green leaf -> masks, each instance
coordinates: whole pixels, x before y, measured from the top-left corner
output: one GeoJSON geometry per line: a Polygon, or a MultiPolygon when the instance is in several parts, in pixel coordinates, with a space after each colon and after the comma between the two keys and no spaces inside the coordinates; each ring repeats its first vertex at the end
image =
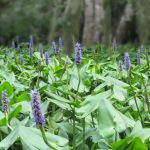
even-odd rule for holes
{"type": "Polygon", "coordinates": [[[16,128],[5,138],[0,142],[0,150],[6,150],[17,140],[18,136],[18,127],[16,128]]]}
{"type": "Polygon", "coordinates": [[[53,98],[48,98],[48,100],[52,102],[53,103],[54,103],[60,107],[61,108],[70,110],[70,105],[68,105],[72,103],[72,102],[64,98],[52,93],[45,91],[46,95],[50,97],[51,97],[53,98]]]}
{"type": "MultiPolygon", "coordinates": [[[[17,137],[19,137],[24,148],[24,149],[29,150],[29,149],[36,150],[40,150],[38,149],[44,150],[48,150],[49,148],[45,143],[42,137],[40,130],[30,127],[20,126],[14,129],[7,137],[0,142],[0,149],[4,150],[9,148],[17,139],[17,137]]],[[[56,149],[63,150],[65,149],[66,150],[68,149],[68,140],[59,136],[46,132],[46,136],[48,140],[56,149]]]]}
{"type": "Polygon", "coordinates": [[[100,93],[95,95],[91,95],[87,96],[85,100],[80,104],[80,108],[76,108],[77,117],[79,118],[83,118],[85,117],[98,108],[100,103],[105,99],[110,96],[111,92],[111,90],[108,90],[108,91],[100,93]]]}
{"type": "MultiPolygon", "coordinates": [[[[14,108],[11,112],[8,113],[8,121],[10,122],[12,118],[16,117],[17,114],[21,111],[22,107],[23,106],[19,105],[18,106],[14,108]]],[[[0,119],[0,126],[6,125],[6,118],[4,117],[0,119]]]]}
{"type": "Polygon", "coordinates": [[[110,86],[111,85],[117,85],[121,87],[128,87],[130,85],[124,82],[109,76],[107,76],[106,78],[107,82],[106,80],[107,84],[108,85],[110,86]]]}
{"type": "Polygon", "coordinates": [[[112,148],[112,150],[148,150],[148,148],[143,144],[145,143],[142,143],[141,139],[136,137],[137,138],[129,137],[128,138],[121,140],[117,142],[111,144],[112,148]]]}
{"type": "MultiPolygon", "coordinates": [[[[78,71],[76,66],[74,66],[71,73],[70,83],[70,87],[75,90],[77,90],[78,85],[79,81],[78,75],[78,71]]],[[[86,87],[83,82],[83,75],[81,79],[81,74],[80,76],[80,81],[79,92],[84,92],[84,91],[88,92],[89,90],[90,89],[86,87]]]]}
{"type": "Polygon", "coordinates": [[[9,114],[8,117],[8,121],[12,121],[10,120],[17,115],[21,110],[22,109],[22,105],[19,105],[13,109],[9,114]]]}
{"type": "Polygon", "coordinates": [[[137,137],[139,137],[143,142],[147,139],[149,139],[150,141],[150,128],[142,128],[141,122],[139,121],[137,121],[132,131],[130,136],[137,137]]]}
{"type": "Polygon", "coordinates": [[[116,131],[118,132],[122,132],[123,131],[128,127],[133,127],[135,122],[131,119],[124,115],[120,112],[114,108],[110,101],[106,99],[103,99],[99,104],[98,111],[98,115],[97,117],[99,130],[100,134],[105,137],[110,137],[114,136],[116,131]]]}
{"type": "Polygon", "coordinates": [[[11,96],[13,92],[13,87],[11,86],[9,82],[5,81],[0,85],[0,97],[2,95],[2,91],[5,90],[7,91],[8,96],[11,96]]]}

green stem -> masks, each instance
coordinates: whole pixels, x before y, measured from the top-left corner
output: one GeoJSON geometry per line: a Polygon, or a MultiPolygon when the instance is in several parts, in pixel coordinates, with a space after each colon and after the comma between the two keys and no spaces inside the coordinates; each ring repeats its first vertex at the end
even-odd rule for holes
{"type": "Polygon", "coordinates": [[[4,140],[3,139],[2,132],[0,130],[0,141],[4,140]]]}
{"type": "Polygon", "coordinates": [[[94,128],[95,128],[94,118],[92,113],[91,112],[92,123],[94,128]]]}
{"type": "Polygon", "coordinates": [[[78,83],[77,90],[75,98],[75,102],[73,110],[73,149],[76,150],[76,145],[75,132],[76,132],[75,127],[76,129],[75,122],[76,117],[75,114],[75,106],[77,99],[79,90],[80,82],[80,70],[78,65],[77,67],[78,76],[79,82],[78,83]]]}
{"type": "Polygon", "coordinates": [[[128,71],[128,83],[131,87],[131,67],[128,71]]]}
{"type": "Polygon", "coordinates": [[[140,117],[141,122],[144,128],[144,122],[141,115],[137,102],[137,100],[135,94],[134,95],[134,99],[136,106],[137,109],[140,117]]]}
{"type": "Polygon", "coordinates": [[[80,69],[81,68],[77,67],[78,75],[79,82],[78,83],[76,95],[75,100],[77,99],[79,90],[80,82],[81,82],[80,75],[80,69]]]}
{"type": "Polygon", "coordinates": [[[133,90],[133,88],[131,84],[131,72],[132,74],[131,69],[130,67],[128,74],[128,80],[131,90],[133,91],[134,99],[136,106],[137,109],[140,117],[141,122],[144,128],[144,124],[141,113],[140,112],[137,102],[137,100],[135,94],[133,90]]]}
{"type": "Polygon", "coordinates": [[[38,88],[39,84],[39,80],[41,73],[40,68],[39,70],[41,63],[40,65],[40,60],[39,62],[39,66],[38,70],[39,68],[38,73],[36,84],[36,88],[38,88]]]}
{"type": "Polygon", "coordinates": [[[75,118],[76,120],[75,113],[75,105],[73,108],[73,150],[76,150],[76,145],[75,132],[76,132],[75,127],[75,118]]]}
{"type": "Polygon", "coordinates": [[[85,143],[85,118],[83,118],[83,137],[82,150],[85,150],[85,145],[84,147],[85,143]]]}
{"type": "Polygon", "coordinates": [[[40,126],[40,130],[42,134],[43,139],[46,145],[50,147],[51,149],[56,150],[58,150],[56,148],[51,145],[48,141],[46,137],[45,131],[43,127],[44,126],[40,126]]]}
{"type": "Polygon", "coordinates": [[[13,129],[10,125],[8,119],[8,113],[6,112],[4,112],[6,120],[7,127],[12,131],[13,129]]]}
{"type": "Polygon", "coordinates": [[[146,103],[148,108],[148,112],[150,113],[150,103],[147,92],[147,88],[145,83],[143,83],[144,85],[144,91],[145,103],[146,103]]]}
{"type": "Polygon", "coordinates": [[[148,68],[150,68],[149,60],[147,51],[145,49],[145,55],[147,63],[148,68]]]}
{"type": "Polygon", "coordinates": [[[67,77],[67,84],[66,82],[67,86],[67,91],[69,94],[69,74],[68,69],[68,65],[66,65],[67,77]]]}

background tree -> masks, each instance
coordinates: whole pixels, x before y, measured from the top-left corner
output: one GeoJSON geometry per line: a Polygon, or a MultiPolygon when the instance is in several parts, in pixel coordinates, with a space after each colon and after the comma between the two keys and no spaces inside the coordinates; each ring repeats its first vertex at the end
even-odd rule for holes
{"type": "Polygon", "coordinates": [[[11,43],[11,41],[16,35],[20,35],[22,41],[28,41],[29,34],[33,34],[36,38],[35,41],[39,42],[39,41],[50,44],[53,39],[57,41],[59,37],[62,37],[64,42],[65,48],[66,51],[71,52],[73,48],[74,42],[78,41],[83,43],[85,45],[90,45],[94,44],[98,42],[102,42],[106,44],[111,44],[112,39],[116,38],[119,43],[135,42],[138,43],[148,43],[150,38],[150,33],[148,32],[150,29],[150,17],[149,13],[150,5],[150,0],[112,0],[74,0],[49,0],[43,1],[39,0],[35,1],[36,0],[25,1],[26,0],[18,1],[20,0],[13,1],[5,0],[1,0],[0,3],[0,44],[6,44],[11,43]]]}

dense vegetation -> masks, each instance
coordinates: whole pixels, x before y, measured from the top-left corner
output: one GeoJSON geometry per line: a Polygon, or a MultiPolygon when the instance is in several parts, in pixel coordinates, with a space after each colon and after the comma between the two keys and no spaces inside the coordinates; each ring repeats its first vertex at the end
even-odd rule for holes
{"type": "Polygon", "coordinates": [[[86,150],[94,150],[98,149],[105,150],[148,150],[150,147],[150,92],[150,71],[148,51],[150,49],[141,47],[137,52],[137,48],[121,46],[116,47],[115,40],[111,48],[107,48],[100,44],[90,48],[81,48],[79,42],[75,46],[75,54],[69,57],[64,55],[61,40],[60,38],[58,48],[53,41],[52,48],[46,47],[42,48],[42,44],[35,48],[31,39],[29,47],[16,48],[0,47],[0,94],[1,98],[0,105],[0,150],[10,149],[11,150],[46,150],[50,149],[63,150],[71,149],[86,150]],[[128,52],[124,54],[124,50],[128,52]]]}

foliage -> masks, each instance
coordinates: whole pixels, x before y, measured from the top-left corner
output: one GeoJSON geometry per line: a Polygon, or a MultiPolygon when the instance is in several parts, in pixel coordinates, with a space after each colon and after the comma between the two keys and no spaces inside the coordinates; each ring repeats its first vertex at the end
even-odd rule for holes
{"type": "Polygon", "coordinates": [[[40,52],[38,52],[36,47],[34,47],[34,52],[32,57],[30,57],[26,48],[21,49],[21,55],[23,55],[24,60],[24,64],[20,64],[20,52],[13,48],[1,47],[0,50],[0,78],[1,82],[0,87],[0,96],[3,90],[7,90],[9,101],[9,107],[8,116],[4,113],[0,107],[0,150],[6,149],[45,150],[49,149],[42,138],[39,128],[34,124],[31,109],[30,97],[29,94],[31,90],[35,89],[39,91],[41,96],[42,106],[46,120],[45,130],[47,139],[56,149],[63,150],[71,149],[75,146],[79,150],[94,150],[99,149],[104,150],[139,150],[147,150],[150,146],[150,118],[149,114],[150,108],[149,102],[150,92],[150,71],[146,57],[145,52],[141,52],[142,65],[137,65],[136,54],[134,50],[136,48],[130,48],[131,70],[126,70],[123,65],[123,70],[119,71],[118,67],[119,60],[123,60],[123,54],[118,51],[112,52],[110,48],[106,48],[102,45],[98,45],[90,49],[82,48],[82,55],[81,64],[77,66],[75,63],[74,57],[67,58],[67,64],[66,61],[66,57],[62,52],[62,48],[60,54],[54,54],[49,49],[45,48],[44,49],[49,55],[49,64],[45,64],[45,57],[40,58],[40,52]]]}

